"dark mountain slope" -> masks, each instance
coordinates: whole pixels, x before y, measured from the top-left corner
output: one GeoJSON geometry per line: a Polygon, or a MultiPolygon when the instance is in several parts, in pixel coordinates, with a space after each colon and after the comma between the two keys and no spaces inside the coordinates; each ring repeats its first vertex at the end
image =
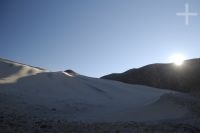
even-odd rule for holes
{"type": "Polygon", "coordinates": [[[186,92],[195,92],[199,90],[200,92],[200,59],[192,59],[190,60],[186,60],[182,66],[177,66],[173,64],[153,64],[149,65],[136,69],[131,69],[123,73],[116,74],[112,74],[101,77],[101,78],[106,79],[115,80],[127,83],[134,84],[140,84],[154,87],[161,88],[176,90],[186,92]]]}

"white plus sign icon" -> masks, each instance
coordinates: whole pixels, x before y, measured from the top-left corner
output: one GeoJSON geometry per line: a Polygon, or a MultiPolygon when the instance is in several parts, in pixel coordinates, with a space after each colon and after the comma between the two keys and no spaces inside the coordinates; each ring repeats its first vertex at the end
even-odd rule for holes
{"type": "Polygon", "coordinates": [[[197,13],[190,13],[189,10],[188,3],[186,3],[185,6],[185,11],[186,9],[185,13],[177,13],[177,16],[185,16],[185,25],[188,25],[189,23],[189,16],[197,16],[197,13]]]}

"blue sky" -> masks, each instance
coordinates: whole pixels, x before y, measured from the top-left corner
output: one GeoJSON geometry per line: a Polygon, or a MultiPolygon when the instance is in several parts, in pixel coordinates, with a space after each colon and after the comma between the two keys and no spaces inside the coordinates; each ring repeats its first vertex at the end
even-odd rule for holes
{"type": "Polygon", "coordinates": [[[112,72],[122,72],[132,68],[136,68],[151,63],[163,63],[168,62],[169,57],[175,53],[182,53],[188,58],[199,58],[200,44],[200,0],[109,0],[0,0],[0,57],[9,59],[28,64],[41,67],[46,68],[52,71],[56,71],[68,69],[72,69],[84,75],[95,77],[99,77],[112,72]],[[189,25],[185,26],[185,18],[176,16],[176,13],[185,11],[185,3],[189,3],[189,12],[197,12],[199,16],[189,17],[189,25]]]}

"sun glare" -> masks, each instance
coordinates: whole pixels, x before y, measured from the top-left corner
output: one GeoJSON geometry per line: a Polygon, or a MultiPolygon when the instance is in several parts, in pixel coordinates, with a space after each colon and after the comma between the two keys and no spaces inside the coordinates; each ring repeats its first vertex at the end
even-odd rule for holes
{"type": "Polygon", "coordinates": [[[184,55],[180,54],[175,54],[170,57],[170,62],[171,62],[178,66],[181,66],[186,58],[184,55]]]}

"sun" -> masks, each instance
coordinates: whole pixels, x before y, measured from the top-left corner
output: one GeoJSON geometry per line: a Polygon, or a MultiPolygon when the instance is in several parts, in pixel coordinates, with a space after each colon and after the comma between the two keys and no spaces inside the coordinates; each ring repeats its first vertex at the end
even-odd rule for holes
{"type": "Polygon", "coordinates": [[[186,58],[184,55],[180,54],[173,54],[170,58],[170,62],[171,62],[178,66],[181,66],[186,58]]]}

